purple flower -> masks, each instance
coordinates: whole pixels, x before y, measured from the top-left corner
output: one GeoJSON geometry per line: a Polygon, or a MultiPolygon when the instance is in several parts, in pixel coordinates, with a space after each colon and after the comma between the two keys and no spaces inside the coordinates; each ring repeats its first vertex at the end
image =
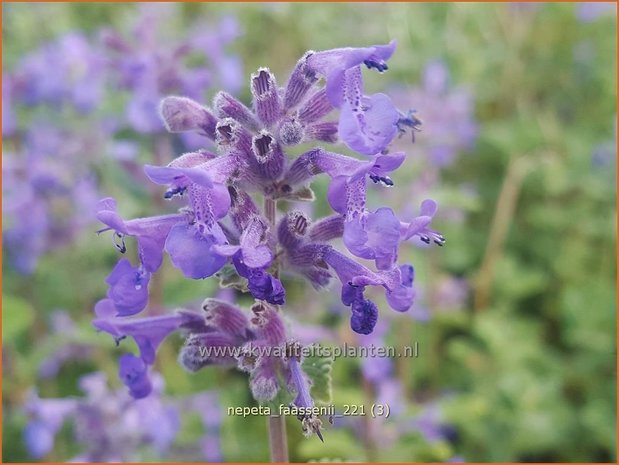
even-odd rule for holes
{"type": "Polygon", "coordinates": [[[402,312],[408,310],[412,304],[414,296],[412,285],[414,278],[413,266],[406,265],[387,271],[374,272],[360,264],[329,247],[324,252],[323,259],[337,274],[342,284],[341,300],[344,305],[352,308],[351,327],[355,332],[362,334],[368,334],[372,332],[377,320],[378,309],[374,303],[364,297],[365,287],[369,285],[379,285],[385,287],[385,295],[388,303],[394,310],[402,312]]]}
{"type": "MultiPolygon", "coordinates": [[[[136,235],[144,272],[154,272],[161,262],[162,247],[170,256],[172,263],[191,279],[202,279],[217,273],[222,285],[252,294],[251,318],[231,303],[209,298],[204,304],[205,317],[181,313],[151,318],[126,319],[117,317],[117,302],[125,303],[124,315],[136,311],[145,298],[130,286],[140,269],[124,265],[107,298],[97,303],[95,326],[119,339],[131,335],[139,347],[139,356],[128,354],[121,358],[119,374],[134,397],[146,396],[152,388],[149,373],[157,347],[169,333],[181,328],[190,332],[179,354],[179,363],[192,373],[210,365],[234,366],[249,373],[249,385],[254,399],[263,402],[274,400],[281,389],[293,390],[297,407],[312,407],[309,384],[298,357],[290,354],[291,343],[278,305],[284,304],[286,293],[279,274],[290,270],[307,279],[317,289],[325,287],[336,274],[341,283],[341,301],[351,309],[351,328],[359,334],[371,334],[377,323],[379,307],[365,296],[366,286],[383,286],[388,304],[397,311],[407,311],[413,303],[414,267],[396,263],[400,241],[412,237],[442,237],[428,227],[435,208],[424,204],[419,218],[403,224],[389,208],[366,209],[368,178],[374,183],[392,187],[391,173],[404,162],[404,152],[389,153],[387,149],[395,135],[406,127],[418,129],[420,122],[413,114],[400,113],[385,94],[364,95],[360,65],[383,72],[395,48],[394,42],[387,45],[306,53],[297,64],[282,92],[269,68],[260,68],[250,77],[251,106],[224,92],[216,93],[211,110],[197,102],[192,90],[183,92],[189,97],[168,97],[161,102],[159,112],[168,131],[197,133],[215,142],[217,154],[202,150],[184,154],[165,166],[145,166],[145,172],[152,182],[166,186],[165,199],[181,197],[188,202],[178,215],[124,221],[117,215],[114,203],[101,209],[106,224],[120,235],[136,235]],[[283,207],[292,201],[311,201],[315,194],[308,185],[322,172],[331,177],[327,198],[335,214],[312,222],[309,208],[287,211],[283,207]],[[335,143],[341,138],[350,148],[367,156],[363,160],[315,147],[294,159],[285,152],[289,146],[318,141],[335,143]],[[328,244],[339,237],[356,257],[374,260],[379,271],[373,271],[328,244]],[[276,356],[267,349],[286,347],[286,356],[276,356]],[[339,122],[324,120],[335,109],[339,109],[339,122]],[[166,228],[149,229],[164,217],[166,228]],[[263,209],[252,199],[256,194],[264,199],[263,209]]],[[[148,61],[127,73],[127,86],[142,83],[145,93],[156,93],[150,85],[149,67],[148,61]]],[[[320,420],[306,414],[301,419],[305,433],[320,432],[320,420]]],[[[170,86],[180,79],[174,68],[165,76],[170,86]]],[[[139,32],[152,46],[152,28],[145,27],[139,32]]],[[[394,397],[398,387],[385,385],[384,398],[394,397]]],[[[118,51],[126,48],[122,41],[110,42],[118,51]]],[[[183,45],[173,53],[182,57],[188,50],[183,45]]],[[[194,84],[206,76],[196,73],[194,84]]]]}
{"type": "Polygon", "coordinates": [[[617,8],[616,3],[610,2],[579,2],[576,6],[576,15],[579,21],[586,23],[590,23],[595,21],[603,15],[610,15],[614,13],[616,16],[617,8]]]}
{"type": "Polygon", "coordinates": [[[400,229],[403,240],[407,240],[413,237],[416,237],[426,244],[434,243],[440,246],[445,245],[445,238],[438,232],[429,228],[429,226],[437,210],[437,203],[430,199],[427,199],[422,202],[420,210],[420,215],[412,220],[410,223],[400,222],[400,229]]]}
{"type": "MultiPolygon", "coordinates": [[[[41,399],[32,395],[26,405],[26,410],[31,419],[24,431],[24,439],[32,456],[39,458],[47,453],[53,448],[55,436],[64,422],[71,421],[74,443],[80,450],[80,454],[69,461],[76,462],[122,462],[134,460],[142,455],[136,455],[146,447],[153,450],[148,452],[149,458],[154,453],[165,457],[180,429],[179,408],[190,410],[184,403],[185,399],[176,399],[170,400],[162,398],[163,385],[160,377],[156,375],[152,378],[152,395],[147,399],[134,400],[124,391],[113,391],[109,389],[106,375],[100,372],[95,372],[79,378],[79,386],[84,395],[79,397],[60,399],[41,399]]],[[[132,378],[140,372],[140,363],[138,358],[134,373],[127,373],[132,367],[123,365],[124,374],[132,378]]],[[[137,381],[133,380],[133,386],[138,389],[137,381]]]]}
{"type": "Polygon", "coordinates": [[[213,247],[214,251],[222,256],[231,257],[236,261],[250,268],[264,268],[270,266],[272,259],[272,254],[269,248],[265,243],[265,240],[267,228],[262,219],[258,217],[254,217],[249,221],[241,235],[239,245],[217,245],[213,247]]]}
{"type": "Polygon", "coordinates": [[[72,104],[78,111],[85,112],[93,111],[103,97],[104,73],[102,73],[104,63],[101,53],[92,46],[84,36],[78,33],[70,33],[24,57],[18,65],[15,74],[16,95],[19,100],[29,105],[44,104],[59,105],[65,102],[72,104]]]}
{"type": "Polygon", "coordinates": [[[285,291],[280,281],[265,271],[270,266],[272,259],[272,254],[266,242],[267,226],[260,217],[256,216],[247,222],[241,235],[239,245],[218,245],[213,247],[214,251],[222,256],[231,257],[238,274],[247,279],[249,290],[256,299],[263,300],[273,304],[280,305],[285,303],[285,291]]]}
{"type": "Polygon", "coordinates": [[[194,166],[181,166],[185,160],[195,164],[196,154],[186,154],[183,160],[179,159],[164,168],[146,166],[146,174],[155,182],[170,185],[169,193],[173,194],[187,192],[192,215],[192,220],[178,223],[171,228],[165,242],[165,250],[170,256],[173,264],[188,277],[198,279],[209,277],[219,270],[226,263],[227,257],[218,253],[214,246],[227,244],[228,240],[217,221],[227,214],[230,204],[230,196],[226,186],[217,182],[220,176],[225,176],[225,171],[233,166],[231,157],[218,157],[194,166]]]}
{"type": "Polygon", "coordinates": [[[15,131],[16,127],[15,115],[13,107],[13,94],[14,92],[11,77],[7,74],[3,73],[2,78],[2,133],[3,137],[8,137],[15,131]]]}
{"type": "Polygon", "coordinates": [[[98,318],[94,320],[93,324],[97,330],[107,332],[119,341],[126,337],[133,337],[140,351],[140,357],[146,364],[153,364],[157,348],[166,337],[173,332],[182,328],[189,328],[203,323],[203,316],[197,313],[182,310],[172,314],[153,317],[137,318],[124,318],[114,317],[110,318],[108,314],[99,312],[98,318]]]}
{"type": "Polygon", "coordinates": [[[65,421],[75,410],[77,406],[73,399],[41,399],[35,392],[31,392],[25,406],[25,410],[32,418],[24,430],[24,440],[30,454],[34,457],[38,459],[42,457],[52,450],[55,436],[62,426],[65,421]]]}
{"type": "MultiPolygon", "coordinates": [[[[109,54],[109,69],[121,87],[131,92],[126,115],[127,121],[132,128],[139,132],[152,133],[160,132],[163,128],[156,111],[162,98],[170,94],[182,94],[194,99],[200,99],[207,89],[216,79],[233,91],[237,90],[242,66],[238,58],[225,53],[224,47],[241,34],[233,18],[228,17],[215,27],[201,27],[189,32],[186,39],[179,42],[172,42],[163,34],[165,21],[170,17],[178,13],[177,6],[157,5],[150,9],[141,11],[134,27],[132,36],[125,37],[113,30],[104,31],[102,38],[109,54]],[[195,56],[208,57],[207,63],[196,64],[195,56]]],[[[205,135],[212,136],[212,131],[205,130],[205,135]]]]}
{"type": "Polygon", "coordinates": [[[267,272],[262,268],[250,268],[240,261],[235,258],[234,263],[236,269],[240,276],[245,277],[248,281],[248,288],[251,293],[256,299],[265,301],[275,305],[281,305],[285,304],[285,290],[280,280],[267,272]]]}
{"type": "Polygon", "coordinates": [[[91,145],[100,142],[89,133],[77,134],[48,125],[35,124],[24,135],[19,153],[3,153],[3,209],[7,223],[4,233],[7,255],[17,271],[25,274],[34,272],[40,256],[54,249],[71,243],[83,228],[93,221],[91,201],[96,190],[96,183],[91,174],[90,161],[83,156],[83,151],[91,151],[91,145]]]}
{"type": "Polygon", "coordinates": [[[152,391],[152,385],[148,375],[148,366],[153,364],[155,360],[155,354],[162,341],[170,334],[175,331],[183,328],[187,329],[204,326],[204,321],[201,315],[186,311],[180,311],[171,315],[132,319],[110,317],[109,308],[104,301],[100,301],[95,308],[98,318],[94,320],[93,324],[97,330],[106,332],[112,335],[118,343],[126,337],[132,337],[138,346],[140,354],[139,358],[131,354],[125,354],[120,358],[119,375],[121,379],[129,388],[131,395],[135,398],[141,398],[147,396],[152,391]]]}
{"type": "Polygon", "coordinates": [[[119,377],[128,388],[131,396],[136,399],[140,399],[149,395],[152,390],[152,383],[148,376],[148,365],[141,359],[132,354],[125,354],[120,357],[119,364],[119,377]]]}
{"type": "Polygon", "coordinates": [[[344,224],[344,242],[350,252],[359,257],[375,260],[378,269],[391,269],[396,262],[400,238],[400,222],[391,209],[382,207],[374,212],[366,212],[353,218],[344,224]]]}
{"type": "Polygon", "coordinates": [[[133,267],[128,259],[121,259],[107,278],[106,282],[109,286],[107,297],[113,304],[117,312],[117,316],[129,316],[140,312],[145,308],[148,301],[148,285],[150,278],[150,273],[146,271],[143,267],[133,267]]]}
{"type": "Polygon", "coordinates": [[[400,114],[386,94],[375,94],[369,97],[364,95],[360,64],[364,64],[369,68],[376,68],[380,73],[388,69],[386,62],[394,52],[396,44],[394,40],[390,44],[363,48],[343,48],[308,54],[307,67],[325,78],[327,82],[326,88],[327,96],[334,107],[341,108],[339,124],[339,135],[349,148],[367,155],[374,155],[385,149],[397,133],[397,124],[400,118],[400,114]]]}

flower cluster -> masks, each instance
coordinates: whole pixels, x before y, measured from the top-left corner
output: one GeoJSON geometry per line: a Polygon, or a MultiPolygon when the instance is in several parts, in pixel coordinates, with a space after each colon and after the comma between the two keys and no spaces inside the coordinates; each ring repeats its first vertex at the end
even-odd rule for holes
{"type": "Polygon", "coordinates": [[[153,134],[163,130],[157,111],[160,100],[171,93],[179,93],[195,99],[201,98],[205,90],[215,83],[224,85],[231,91],[237,91],[240,86],[241,66],[238,56],[223,54],[224,47],[240,34],[239,27],[234,17],[226,17],[218,24],[208,28],[201,28],[189,33],[183,41],[173,41],[165,36],[165,25],[174,14],[177,6],[173,4],[155,5],[140,5],[140,14],[133,25],[132,35],[123,35],[118,31],[111,29],[101,31],[102,42],[107,56],[107,65],[113,82],[120,88],[130,92],[125,116],[127,124],[134,130],[142,133],[153,134]]]}
{"type": "Polygon", "coordinates": [[[71,462],[110,462],[139,461],[139,452],[145,448],[163,457],[169,452],[180,429],[180,411],[198,411],[203,418],[204,434],[195,448],[208,461],[219,461],[218,431],[219,427],[216,400],[213,394],[207,392],[180,399],[167,399],[162,396],[163,380],[158,376],[154,378],[155,386],[153,395],[136,403],[124,390],[110,390],[105,374],[96,372],[80,378],[80,387],[85,396],[59,399],[51,398],[41,398],[32,391],[26,403],[26,411],[30,419],[24,431],[24,440],[30,455],[40,459],[52,450],[56,436],[65,423],[72,423],[76,443],[80,445],[80,454],[73,458],[71,462]]]}
{"type": "MultiPolygon", "coordinates": [[[[139,356],[128,354],[121,356],[120,375],[134,397],[144,397],[150,390],[148,368],[162,339],[178,328],[190,333],[180,356],[180,363],[192,372],[210,364],[235,365],[249,372],[252,392],[259,401],[272,400],[281,388],[296,393],[295,405],[312,406],[308,381],[293,351],[283,357],[244,355],[207,356],[204,349],[288,346],[292,349],[296,344],[287,336],[279,305],[286,303],[286,291],[279,274],[290,273],[301,276],[319,290],[336,278],[341,284],[341,302],[351,309],[351,327],[356,333],[371,334],[378,319],[378,306],[364,293],[368,286],[383,287],[387,303],[396,311],[407,311],[413,303],[413,266],[398,263],[399,243],[416,236],[426,243],[444,244],[444,238],[429,226],[437,208],[434,200],[423,201],[419,216],[402,222],[390,208],[368,210],[366,200],[369,182],[389,187],[394,184],[389,175],[406,160],[403,152],[390,153],[389,147],[394,138],[408,128],[416,130],[420,121],[398,110],[386,94],[364,95],[361,67],[384,72],[396,45],[392,42],[386,45],[308,52],[298,61],[285,87],[279,87],[272,72],[262,67],[249,78],[253,100],[251,109],[225,91],[215,95],[212,110],[187,97],[167,97],[161,102],[160,113],[170,133],[196,132],[216,145],[216,153],[203,149],[181,155],[166,166],[145,165],[145,172],[151,181],[165,187],[164,198],[186,198],[186,206],[176,213],[126,220],[119,213],[114,198],[103,199],[98,206],[98,218],[115,237],[120,252],[126,252],[125,236],[133,236],[137,242],[138,264],[122,258],[107,279],[108,296],[97,304],[95,326],[118,339],[133,337],[140,350],[139,356]],[[165,251],[174,266],[190,279],[202,279],[217,275],[248,291],[255,298],[251,318],[233,304],[206,299],[203,315],[182,310],[172,315],[132,318],[148,305],[148,285],[152,274],[160,268],[165,251]],[[330,178],[328,201],[335,214],[315,221],[299,210],[278,211],[277,201],[312,200],[314,196],[310,186],[315,177],[323,173],[330,178]],[[286,149],[304,143],[341,142],[365,158],[360,159],[316,147],[291,160],[286,149]],[[332,245],[335,239],[342,239],[351,256],[332,245]],[[361,263],[359,259],[375,261],[375,270],[361,263]],[[338,109],[338,119],[327,118],[338,109]],[[255,201],[259,196],[265,200],[263,206],[255,201]]],[[[319,433],[319,420],[303,417],[304,431],[319,433]]]]}
{"type": "MultiPolygon", "coordinates": [[[[21,273],[33,273],[41,255],[69,242],[83,226],[92,224],[94,207],[99,198],[98,183],[99,154],[112,155],[133,175],[133,160],[138,152],[138,145],[127,137],[127,126],[138,132],[162,133],[166,130],[157,113],[159,102],[164,95],[180,92],[198,99],[212,83],[225,83],[231,91],[238,89],[241,65],[238,57],[224,53],[224,47],[241,33],[234,17],[225,17],[215,27],[195,30],[187,41],[176,43],[169,42],[161,35],[163,20],[173,16],[175,5],[165,5],[145,5],[130,38],[112,29],[99,31],[99,42],[81,33],[70,32],[22,57],[11,71],[3,72],[2,89],[2,128],[5,145],[3,156],[3,203],[7,227],[4,235],[12,264],[21,273]],[[112,85],[116,95],[119,88],[127,91],[127,114],[120,116],[109,107],[112,85]],[[88,112],[88,127],[84,129],[79,120],[88,112]],[[63,116],[50,122],[50,114],[63,116]]],[[[185,145],[193,145],[189,137],[185,145]]]]}
{"type": "Polygon", "coordinates": [[[7,253],[12,264],[18,272],[28,274],[33,272],[41,255],[52,249],[69,243],[83,227],[94,222],[93,210],[99,195],[96,177],[88,170],[88,161],[82,154],[92,152],[99,141],[88,134],[77,134],[51,126],[35,123],[24,136],[18,152],[9,151],[3,154],[3,211],[7,222],[4,237],[7,253]]]}
{"type": "Polygon", "coordinates": [[[65,104],[69,104],[78,111],[83,113],[93,111],[99,104],[104,96],[105,86],[105,60],[99,50],[81,33],[69,33],[25,56],[18,64],[9,84],[15,100],[28,106],[43,105],[50,105],[58,108],[65,104]]]}

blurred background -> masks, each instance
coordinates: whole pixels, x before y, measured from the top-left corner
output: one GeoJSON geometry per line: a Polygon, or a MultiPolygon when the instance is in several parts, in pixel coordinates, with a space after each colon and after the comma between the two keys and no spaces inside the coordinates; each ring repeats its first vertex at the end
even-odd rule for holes
{"type": "MultiPolygon", "coordinates": [[[[130,402],[115,372],[120,351],[107,334],[97,334],[91,325],[93,304],[106,293],[105,280],[118,256],[107,235],[98,237],[93,205],[102,197],[118,197],[124,218],[160,213],[165,209],[160,190],[150,186],[141,170],[142,163],[164,163],[204,142],[166,134],[156,112],[158,101],[167,94],[187,95],[206,104],[222,88],[249,103],[249,73],[268,65],[282,84],[304,51],[375,44],[397,39],[398,47],[386,74],[366,73],[368,90],[389,93],[398,107],[415,109],[424,124],[414,143],[401,138],[396,144],[409,154],[404,167],[394,174],[395,188],[371,190],[370,205],[390,205],[403,219],[416,216],[421,200],[432,197],[440,204],[434,226],[448,238],[444,248],[407,244],[400,254],[416,267],[417,301],[408,314],[397,314],[382,305],[379,326],[371,336],[353,335],[337,289],[320,294],[292,279],[284,281],[289,295],[286,310],[298,338],[306,343],[418,345],[417,359],[337,359],[331,372],[333,404],[388,402],[390,418],[346,417],[324,428],[325,443],[302,436],[297,419],[287,420],[291,461],[616,461],[616,5],[611,3],[367,4],[19,4],[3,3],[2,157],[3,185],[3,461],[269,461],[265,418],[226,416],[227,406],[254,406],[244,373],[213,367],[188,375],[175,361],[182,338],[170,337],[160,349],[156,368],[161,375],[155,395],[146,400],[130,402]]],[[[203,298],[217,294],[216,280],[188,281],[167,261],[151,286],[151,307],[199,309],[203,298]]],[[[310,208],[317,217],[329,213],[325,178],[316,183],[317,200],[310,208]]]]}

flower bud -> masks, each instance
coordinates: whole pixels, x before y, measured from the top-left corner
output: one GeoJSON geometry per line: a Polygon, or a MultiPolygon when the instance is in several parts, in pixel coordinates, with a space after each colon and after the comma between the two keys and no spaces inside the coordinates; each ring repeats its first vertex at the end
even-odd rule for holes
{"type": "Polygon", "coordinates": [[[163,99],[160,106],[160,115],[168,131],[172,132],[203,131],[206,136],[213,140],[215,139],[215,128],[218,121],[213,114],[207,109],[191,99],[183,97],[171,96],[163,99]]]}
{"type": "Polygon", "coordinates": [[[280,118],[281,112],[281,105],[277,87],[274,75],[266,68],[260,68],[257,72],[251,75],[251,89],[254,101],[255,111],[258,117],[267,127],[271,125],[280,118]]]}

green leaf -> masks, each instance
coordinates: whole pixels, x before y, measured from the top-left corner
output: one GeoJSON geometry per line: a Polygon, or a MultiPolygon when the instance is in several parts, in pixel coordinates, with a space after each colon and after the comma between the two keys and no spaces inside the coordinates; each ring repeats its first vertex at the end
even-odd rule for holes
{"type": "Polygon", "coordinates": [[[18,297],[3,294],[2,303],[3,303],[2,330],[3,339],[5,343],[9,343],[23,332],[30,327],[34,320],[34,310],[30,303],[18,297]]]}
{"type": "Polygon", "coordinates": [[[229,265],[225,265],[220,271],[214,275],[219,279],[219,283],[220,287],[227,288],[232,288],[238,290],[242,292],[248,292],[247,281],[246,279],[238,275],[236,271],[233,266],[229,265]]]}
{"type": "Polygon", "coordinates": [[[332,400],[332,375],[333,357],[327,357],[313,356],[304,358],[302,364],[302,368],[309,378],[311,382],[311,396],[315,403],[331,404],[332,400]]]}

